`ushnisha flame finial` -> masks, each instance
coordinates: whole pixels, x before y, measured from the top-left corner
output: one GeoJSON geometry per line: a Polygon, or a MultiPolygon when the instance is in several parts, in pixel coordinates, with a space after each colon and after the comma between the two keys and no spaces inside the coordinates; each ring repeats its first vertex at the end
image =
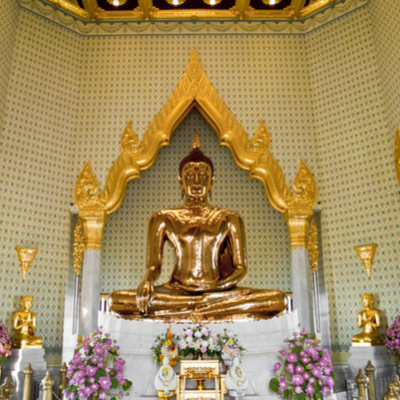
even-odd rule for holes
{"type": "Polygon", "coordinates": [[[15,247],[21,266],[20,264],[22,275],[23,281],[25,281],[26,276],[31,264],[33,261],[38,252],[38,249],[25,248],[17,246],[15,247]]]}
{"type": "Polygon", "coordinates": [[[377,248],[377,244],[375,243],[376,244],[372,244],[360,246],[356,246],[355,249],[363,264],[367,273],[369,280],[371,276],[372,265],[375,254],[377,248]]]}
{"type": "Polygon", "coordinates": [[[196,130],[195,132],[192,144],[192,148],[195,149],[199,149],[201,148],[201,144],[196,130]]]}

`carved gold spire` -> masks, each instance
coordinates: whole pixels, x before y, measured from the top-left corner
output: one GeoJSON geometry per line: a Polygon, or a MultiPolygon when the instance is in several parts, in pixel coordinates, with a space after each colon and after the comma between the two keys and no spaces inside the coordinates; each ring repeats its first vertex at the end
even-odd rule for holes
{"type": "Polygon", "coordinates": [[[355,249],[363,264],[367,273],[369,279],[371,278],[371,274],[372,266],[373,261],[377,247],[377,244],[370,244],[368,245],[360,246],[356,246],[355,249]]]}
{"type": "Polygon", "coordinates": [[[20,262],[20,264],[22,276],[23,281],[25,281],[26,276],[29,269],[34,259],[38,252],[38,249],[25,248],[17,246],[15,248],[17,252],[18,258],[20,262]]]}
{"type": "Polygon", "coordinates": [[[192,148],[195,149],[199,149],[201,148],[201,144],[196,130],[195,132],[192,144],[192,148]]]}

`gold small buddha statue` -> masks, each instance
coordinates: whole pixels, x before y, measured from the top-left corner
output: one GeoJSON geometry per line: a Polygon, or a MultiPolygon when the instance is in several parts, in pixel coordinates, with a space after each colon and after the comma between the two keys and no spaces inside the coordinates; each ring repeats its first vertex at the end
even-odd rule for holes
{"type": "Polygon", "coordinates": [[[35,336],[36,326],[36,314],[30,311],[33,304],[33,297],[28,295],[23,297],[21,302],[22,310],[18,312],[14,313],[13,320],[13,328],[16,332],[13,341],[12,348],[23,349],[37,349],[42,348],[43,340],[42,338],[35,336]]]}
{"type": "Polygon", "coordinates": [[[383,341],[379,336],[379,329],[381,322],[380,311],[376,310],[372,308],[373,304],[373,299],[371,294],[362,294],[362,300],[365,310],[361,311],[358,316],[358,327],[364,330],[363,332],[354,336],[353,337],[352,342],[354,346],[374,346],[383,345],[383,341]]]}
{"type": "Polygon", "coordinates": [[[214,167],[212,162],[200,149],[201,145],[196,132],[190,154],[180,162],[178,178],[185,201],[183,205],[158,211],[151,217],[148,227],[146,272],[143,279],[136,290],[115,290],[109,297],[109,305],[111,310],[127,319],[148,319],[172,322],[190,322],[192,315],[200,316],[205,320],[215,321],[245,319],[269,319],[286,309],[287,298],[284,292],[278,290],[256,289],[237,286],[247,275],[247,260],[244,222],[240,215],[234,211],[216,207],[208,203],[214,179],[214,167]],[[168,283],[158,286],[154,285],[161,272],[163,248],[166,241],[170,242],[175,252],[176,260],[174,269],[168,283]]]}

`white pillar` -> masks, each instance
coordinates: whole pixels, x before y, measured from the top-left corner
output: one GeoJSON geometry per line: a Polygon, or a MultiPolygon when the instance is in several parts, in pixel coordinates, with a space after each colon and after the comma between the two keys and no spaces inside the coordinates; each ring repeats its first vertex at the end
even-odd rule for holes
{"type": "Polygon", "coordinates": [[[91,333],[98,328],[98,315],[100,299],[100,275],[101,251],[97,250],[86,250],[83,257],[82,280],[82,285],[80,305],[80,316],[79,331],[80,335],[84,335],[85,338],[89,337],[91,333]]]}
{"type": "Polygon", "coordinates": [[[308,239],[309,223],[313,215],[312,209],[295,209],[287,209],[284,214],[284,218],[288,224],[291,247],[292,261],[292,280],[293,308],[298,310],[300,324],[309,332],[314,332],[313,321],[313,300],[311,288],[312,284],[311,270],[310,265],[308,251],[308,239]]]}
{"type": "Polygon", "coordinates": [[[313,301],[311,279],[312,279],[308,253],[308,249],[304,248],[295,248],[291,250],[292,258],[292,285],[293,305],[294,309],[298,309],[299,323],[309,332],[314,332],[313,323],[313,312],[312,303],[313,301]]]}

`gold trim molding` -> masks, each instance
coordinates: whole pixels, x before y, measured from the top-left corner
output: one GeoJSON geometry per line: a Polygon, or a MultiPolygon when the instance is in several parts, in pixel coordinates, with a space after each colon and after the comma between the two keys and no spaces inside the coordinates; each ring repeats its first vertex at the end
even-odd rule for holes
{"type": "MultiPolygon", "coordinates": [[[[300,159],[300,167],[293,184],[293,192],[288,188],[282,169],[270,152],[270,137],[267,129],[262,120],[254,137],[250,138],[215,90],[201,67],[196,51],[194,50],[188,67],[170,98],[154,119],[140,140],[129,121],[121,137],[121,153],[109,171],[105,186],[100,192],[98,183],[92,171],[90,161],[83,169],[78,178],[75,188],[75,200],[85,227],[85,215],[97,215],[104,220],[104,216],[116,210],[122,202],[128,181],[140,177],[140,173],[153,165],[161,148],[170,144],[172,134],[193,108],[197,108],[200,113],[214,129],[218,136],[220,145],[228,147],[237,165],[241,168],[249,171],[249,175],[262,181],[267,196],[273,207],[283,213],[290,209],[294,216],[307,215],[307,227],[317,195],[315,180],[304,162],[300,159]]],[[[85,244],[94,242],[85,236],[85,244]]],[[[297,240],[297,248],[306,242],[297,240]]],[[[99,233],[95,242],[98,244],[99,233]]]]}

